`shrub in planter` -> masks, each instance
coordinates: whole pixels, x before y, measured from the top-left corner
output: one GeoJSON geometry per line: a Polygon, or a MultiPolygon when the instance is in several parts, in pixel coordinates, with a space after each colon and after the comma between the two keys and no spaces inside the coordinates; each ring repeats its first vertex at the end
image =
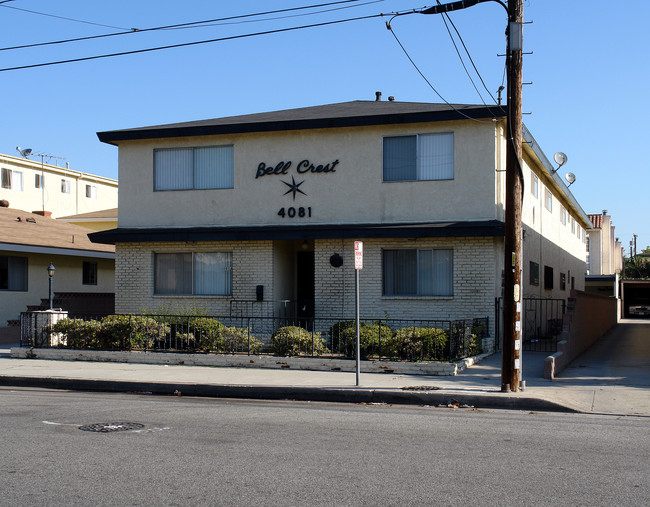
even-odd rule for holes
{"type": "Polygon", "coordinates": [[[78,349],[98,348],[98,335],[101,328],[101,322],[94,320],[89,320],[64,318],[60,320],[51,326],[47,326],[46,331],[49,333],[61,334],[61,339],[59,343],[59,347],[78,349]]]}
{"type": "Polygon", "coordinates": [[[170,327],[164,323],[157,322],[155,319],[141,316],[121,315],[113,315],[102,318],[102,328],[99,338],[99,346],[102,348],[120,348],[127,347],[139,349],[149,349],[154,348],[159,342],[164,341],[166,337],[170,332],[170,327]]]}
{"type": "Polygon", "coordinates": [[[408,327],[396,331],[386,347],[386,355],[400,359],[415,360],[448,360],[449,333],[443,329],[435,328],[408,327]]]}
{"type": "MultiPolygon", "coordinates": [[[[360,357],[367,357],[385,355],[383,351],[386,345],[392,342],[393,331],[387,326],[378,322],[368,323],[362,321],[360,324],[359,334],[360,344],[360,357]]],[[[355,321],[342,321],[333,325],[329,331],[330,343],[333,350],[341,353],[346,357],[355,357],[356,353],[356,326],[355,321]]]]}
{"type": "Polygon", "coordinates": [[[287,326],[278,329],[273,334],[271,338],[271,346],[272,350],[275,354],[287,356],[304,355],[320,355],[329,352],[322,338],[320,333],[311,333],[303,328],[295,326],[287,326]]]}
{"type": "Polygon", "coordinates": [[[223,342],[220,349],[217,349],[216,352],[230,353],[237,352],[247,352],[254,354],[261,352],[262,347],[262,343],[258,340],[246,329],[234,327],[224,327],[223,332],[223,342]]]}
{"type": "Polygon", "coordinates": [[[209,351],[218,351],[223,348],[225,327],[219,320],[211,318],[201,317],[190,320],[190,328],[194,335],[196,340],[196,345],[198,349],[208,352],[209,351]]]}

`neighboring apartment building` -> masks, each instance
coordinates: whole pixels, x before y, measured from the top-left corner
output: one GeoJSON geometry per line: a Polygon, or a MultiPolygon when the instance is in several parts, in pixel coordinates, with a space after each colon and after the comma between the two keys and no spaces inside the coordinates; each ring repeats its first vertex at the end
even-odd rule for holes
{"type": "Polygon", "coordinates": [[[118,193],[118,184],[116,180],[72,170],[67,167],[60,167],[30,159],[0,154],[0,200],[6,200],[11,208],[34,212],[55,218],[98,211],[117,207],[118,193]]]}
{"type": "Polygon", "coordinates": [[[101,297],[102,303],[112,301],[114,290],[114,246],[94,244],[88,240],[88,229],[17,209],[0,206],[0,342],[5,336],[17,342],[18,332],[17,324],[21,313],[27,311],[29,306],[39,306],[49,295],[47,267],[52,263],[56,269],[54,279],[54,293],[58,295],[58,302],[65,296],[65,303],[56,305],[68,309],[68,304],[82,306],[92,312],[101,297]]]}
{"type": "Polygon", "coordinates": [[[605,209],[601,214],[588,214],[592,226],[587,231],[588,240],[587,247],[587,275],[613,275],[617,273],[621,274],[623,267],[623,248],[621,242],[615,237],[615,228],[610,217],[605,209]]]}
{"type": "MultiPolygon", "coordinates": [[[[364,268],[361,274],[361,310],[363,318],[458,319],[490,316],[490,331],[494,337],[494,303],[502,293],[506,142],[504,110],[471,105],[451,107],[443,104],[358,101],[218,119],[98,133],[99,140],[119,147],[121,193],[118,229],[90,234],[93,241],[116,244],[116,311],[126,313],[172,305],[178,310],[199,306],[210,315],[228,315],[232,301],[297,301],[302,316],[350,318],[354,313],[354,240],[364,241],[364,268]]],[[[571,288],[584,289],[585,234],[588,218],[526,129],[524,149],[524,295],[566,299],[571,288]]]]}

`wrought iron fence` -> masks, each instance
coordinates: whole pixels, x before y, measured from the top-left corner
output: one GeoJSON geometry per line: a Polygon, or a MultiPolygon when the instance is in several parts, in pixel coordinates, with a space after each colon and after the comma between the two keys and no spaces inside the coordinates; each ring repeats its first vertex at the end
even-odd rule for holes
{"type": "MultiPolygon", "coordinates": [[[[274,354],[282,356],[298,356],[332,358],[353,358],[356,354],[356,325],[353,320],[342,318],[313,318],[305,319],[238,315],[223,317],[163,315],[114,315],[97,318],[90,317],[62,320],[52,325],[40,325],[25,312],[21,317],[21,346],[58,347],[81,349],[163,351],[233,354],[274,354]]],[[[360,322],[360,353],[364,359],[419,361],[453,361],[482,352],[482,339],[488,336],[489,323],[486,317],[462,320],[367,319],[360,322]]]]}
{"type": "MultiPolygon", "coordinates": [[[[562,299],[532,298],[522,298],[522,338],[524,351],[545,352],[553,353],[557,351],[557,342],[562,331],[563,319],[566,308],[566,301],[562,299]]],[[[503,303],[502,298],[497,298],[495,302],[496,346],[498,350],[502,333],[502,322],[503,303]]]]}

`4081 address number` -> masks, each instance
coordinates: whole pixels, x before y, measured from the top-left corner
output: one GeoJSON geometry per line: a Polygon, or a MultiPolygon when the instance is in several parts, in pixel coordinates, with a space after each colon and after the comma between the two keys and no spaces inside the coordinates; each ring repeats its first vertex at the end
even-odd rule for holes
{"type": "Polygon", "coordinates": [[[286,208],[282,207],[278,212],[277,215],[283,218],[308,218],[312,217],[312,207],[290,207],[286,208]]]}

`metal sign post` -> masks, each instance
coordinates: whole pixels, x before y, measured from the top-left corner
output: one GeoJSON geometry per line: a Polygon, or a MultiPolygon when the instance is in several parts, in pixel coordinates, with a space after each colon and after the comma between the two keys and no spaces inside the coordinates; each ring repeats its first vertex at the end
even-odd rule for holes
{"type": "Polygon", "coordinates": [[[360,241],[355,241],[354,245],[355,257],[355,310],[356,332],[356,386],[360,386],[360,315],[359,292],[360,294],[359,285],[359,278],[360,270],[363,269],[363,243],[360,241]]]}

